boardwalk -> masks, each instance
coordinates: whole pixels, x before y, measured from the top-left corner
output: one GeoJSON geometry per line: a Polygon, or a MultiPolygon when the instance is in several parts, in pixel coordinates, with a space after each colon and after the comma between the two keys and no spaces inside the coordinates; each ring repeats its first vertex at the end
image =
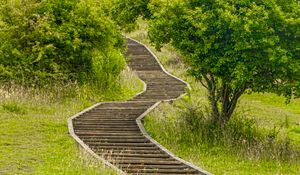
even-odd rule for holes
{"type": "Polygon", "coordinates": [[[175,100],[185,93],[186,83],[168,74],[159,63],[153,54],[143,45],[130,39],[127,39],[128,53],[130,59],[128,62],[129,67],[136,72],[140,79],[144,81],[146,86],[145,90],[127,102],[114,102],[100,103],[88,109],[73,117],[69,121],[69,129],[71,134],[78,143],[90,153],[110,166],[116,169],[122,174],[144,175],[145,174],[172,174],[176,175],[183,174],[210,174],[197,167],[176,157],[149,136],[142,125],[142,118],[162,101],[166,101],[175,100]]]}

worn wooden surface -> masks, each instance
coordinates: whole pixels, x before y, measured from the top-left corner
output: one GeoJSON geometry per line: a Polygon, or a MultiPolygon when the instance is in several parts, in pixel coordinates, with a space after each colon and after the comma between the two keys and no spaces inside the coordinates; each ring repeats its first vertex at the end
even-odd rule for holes
{"type": "Polygon", "coordinates": [[[131,39],[127,39],[128,53],[130,59],[127,64],[132,70],[136,72],[140,79],[144,81],[147,88],[141,93],[136,96],[132,99],[126,102],[119,102],[101,103],[87,110],[72,118],[69,123],[70,132],[74,138],[96,156],[106,161],[108,165],[115,167],[125,174],[141,174],[139,175],[149,174],[210,174],[193,165],[178,158],[164,148],[151,138],[142,126],[141,119],[162,101],[166,101],[175,100],[185,93],[186,83],[171,75],[166,72],[152,53],[143,45],[131,39]]]}

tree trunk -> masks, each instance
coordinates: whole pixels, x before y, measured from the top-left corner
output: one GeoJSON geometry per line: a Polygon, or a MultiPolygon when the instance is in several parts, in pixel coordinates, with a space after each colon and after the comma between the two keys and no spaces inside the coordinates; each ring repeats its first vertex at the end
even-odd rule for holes
{"type": "Polygon", "coordinates": [[[208,98],[210,103],[211,108],[211,112],[212,122],[217,123],[219,122],[220,112],[219,113],[218,100],[218,96],[216,95],[217,89],[217,85],[215,81],[213,76],[211,75],[206,75],[208,76],[204,76],[204,78],[206,82],[207,85],[204,85],[204,86],[209,92],[208,98]]]}
{"type": "Polygon", "coordinates": [[[204,78],[206,82],[205,88],[207,88],[209,92],[209,100],[211,108],[212,121],[218,125],[222,128],[228,123],[232,116],[237,105],[238,100],[245,91],[246,90],[246,86],[240,89],[234,90],[231,89],[227,82],[223,81],[222,85],[220,87],[216,87],[218,86],[216,82],[214,77],[211,75],[206,75],[208,76],[204,76],[204,78]]]}
{"type": "Polygon", "coordinates": [[[231,118],[233,114],[235,109],[236,109],[237,103],[242,94],[245,92],[246,88],[242,88],[238,90],[234,91],[233,91],[227,86],[223,87],[228,90],[225,90],[225,93],[221,94],[222,95],[221,104],[221,112],[219,118],[220,118],[219,123],[221,127],[223,127],[228,123],[231,118]]]}

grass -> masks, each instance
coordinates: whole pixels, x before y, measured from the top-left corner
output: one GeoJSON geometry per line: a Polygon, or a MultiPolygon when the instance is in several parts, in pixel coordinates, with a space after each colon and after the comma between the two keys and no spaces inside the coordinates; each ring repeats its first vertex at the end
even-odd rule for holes
{"type": "MultiPolygon", "coordinates": [[[[177,155],[215,174],[291,174],[298,174],[300,170],[299,153],[299,149],[295,148],[291,144],[286,145],[285,139],[283,131],[278,135],[271,130],[264,131],[261,127],[257,128],[248,120],[242,120],[234,121],[221,135],[216,129],[210,129],[211,125],[200,120],[192,119],[188,123],[182,113],[184,112],[182,107],[177,107],[186,102],[178,101],[172,105],[170,104],[163,104],[146,118],[145,122],[146,128],[154,138],[165,146],[177,155]],[[276,139],[269,144],[267,134],[271,136],[276,135],[276,139]],[[253,140],[257,140],[257,142],[252,143],[253,140]]],[[[188,117],[192,116],[189,113],[188,117]]]]}
{"type": "MultiPolygon", "coordinates": [[[[290,104],[286,104],[284,98],[273,94],[249,94],[243,95],[239,103],[235,116],[243,117],[240,123],[233,121],[235,127],[241,127],[250,120],[249,131],[248,135],[257,138],[261,138],[257,144],[244,147],[242,138],[237,138],[229,134],[224,134],[221,138],[218,134],[216,138],[222,139],[223,143],[219,142],[208,142],[202,139],[201,133],[206,132],[209,125],[200,120],[199,124],[203,124],[202,130],[191,131],[186,129],[187,125],[183,118],[182,113],[187,108],[177,107],[190,104],[204,110],[208,103],[205,89],[191,77],[186,74],[186,68],[179,56],[171,46],[164,47],[161,52],[157,52],[150,44],[146,37],[147,25],[144,21],[139,20],[140,28],[134,32],[127,34],[127,35],[147,44],[154,52],[158,57],[161,62],[169,72],[187,81],[191,85],[192,89],[190,96],[192,97],[188,103],[184,100],[180,100],[172,105],[170,104],[163,104],[149,115],[145,120],[145,124],[146,128],[153,137],[177,155],[215,174],[295,174],[299,174],[300,170],[300,161],[298,156],[300,145],[300,100],[292,100],[290,104]],[[269,136],[272,142],[266,142],[269,136]],[[234,143],[234,138],[241,142],[234,143]]],[[[240,134],[247,134],[247,129],[240,134]]],[[[231,130],[231,132],[239,131],[239,128],[235,130],[231,130]]],[[[199,121],[194,119],[191,123],[199,121]]]]}
{"type": "Polygon", "coordinates": [[[90,157],[80,150],[75,142],[68,134],[67,119],[71,116],[96,102],[102,101],[123,100],[127,99],[142,90],[143,85],[131,71],[125,70],[120,77],[119,81],[122,86],[103,92],[93,89],[89,86],[78,86],[75,84],[63,87],[58,86],[56,87],[40,89],[26,89],[16,86],[7,87],[3,86],[0,87],[0,161],[0,174],[39,174],[43,175],[58,174],[78,175],[85,174],[92,175],[97,174],[106,175],[112,175],[117,173],[90,157]]]}

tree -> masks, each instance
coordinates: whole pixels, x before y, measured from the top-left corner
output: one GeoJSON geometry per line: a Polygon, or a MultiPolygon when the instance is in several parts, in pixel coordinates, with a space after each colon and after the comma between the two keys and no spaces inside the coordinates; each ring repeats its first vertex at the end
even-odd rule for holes
{"type": "Polygon", "coordinates": [[[148,7],[150,0],[117,0],[113,3],[112,12],[112,16],[113,18],[119,26],[129,31],[134,29],[136,25],[136,20],[141,16],[144,18],[149,18],[151,15],[150,11],[148,7]]]}
{"type": "Polygon", "coordinates": [[[186,64],[189,66],[189,73],[199,80],[208,91],[212,120],[222,127],[229,121],[237,105],[239,98],[246,92],[271,92],[283,95],[288,99],[300,96],[300,44],[299,31],[300,21],[299,14],[300,4],[295,0],[291,0],[287,3],[280,4],[273,0],[242,0],[238,1],[234,0],[187,0],[169,4],[154,14],[150,22],[149,37],[159,50],[165,44],[170,43],[184,56],[186,64]],[[286,7],[288,5],[294,8],[286,7]]]}
{"type": "Polygon", "coordinates": [[[91,3],[94,1],[68,0],[59,1],[55,0],[40,1],[38,0],[27,0],[25,1],[3,1],[0,6],[0,82],[14,82],[27,85],[38,84],[45,84],[53,81],[70,82],[68,81],[85,82],[98,82],[105,89],[110,80],[116,80],[124,66],[124,60],[121,54],[123,43],[121,35],[113,21],[91,3]]]}

